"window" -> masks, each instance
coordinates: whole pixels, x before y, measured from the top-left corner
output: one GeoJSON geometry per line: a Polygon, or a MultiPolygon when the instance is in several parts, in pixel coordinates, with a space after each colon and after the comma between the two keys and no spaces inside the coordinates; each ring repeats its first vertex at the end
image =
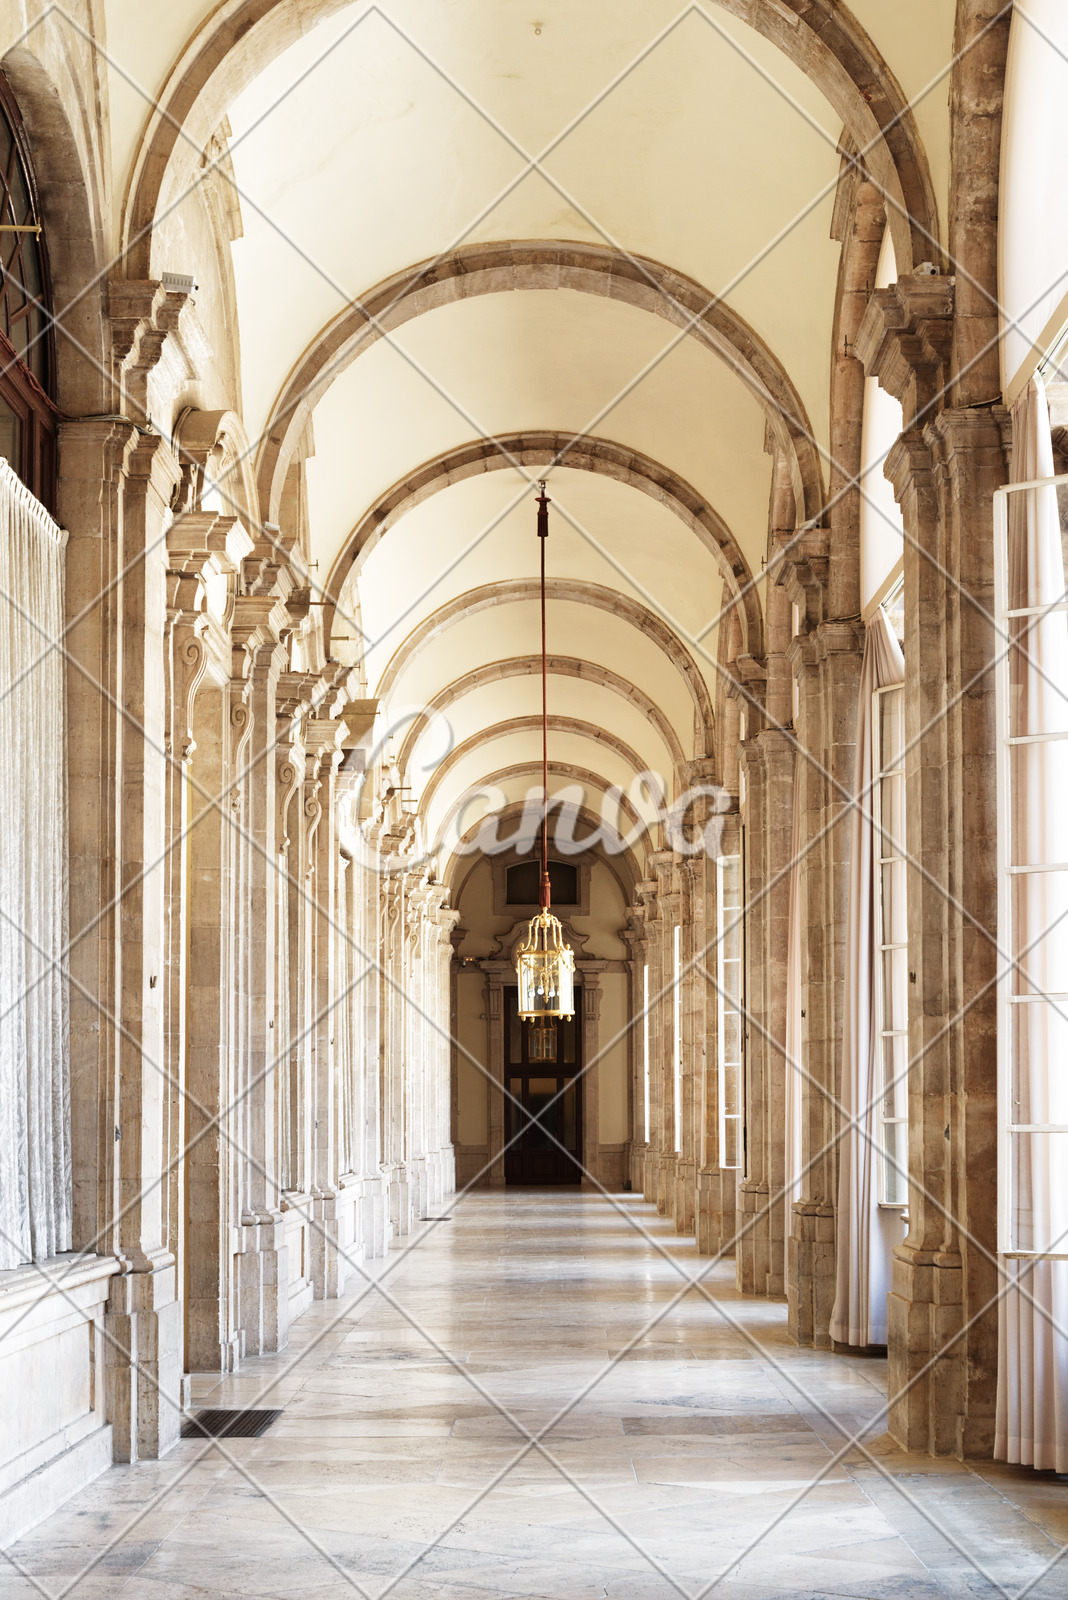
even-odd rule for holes
{"type": "Polygon", "coordinates": [[[880,1201],[888,1206],[907,1203],[908,1139],[907,1081],[908,1065],[908,963],[905,844],[904,689],[900,684],[876,690],[873,697],[874,777],[872,801],[876,858],[874,920],[876,951],[874,1034],[877,1052],[876,1071],[880,1090],[878,1128],[880,1158],[880,1201]]]}
{"type": "Polygon", "coordinates": [[[642,1034],[644,1109],[644,1126],[643,1139],[648,1144],[650,1125],[650,1039],[649,1006],[650,1002],[649,989],[649,967],[646,963],[643,967],[643,1001],[642,1034]]]}
{"type": "Polygon", "coordinates": [[[677,1153],[682,1151],[682,1059],[681,1018],[681,928],[677,923],[673,930],[674,973],[673,992],[673,1062],[674,1148],[677,1153]]]}
{"type": "Polygon", "coordinates": [[[740,1115],[743,1037],[743,929],[741,895],[741,859],[738,855],[717,858],[717,943],[718,1039],[717,1062],[718,1094],[718,1166],[725,1169],[737,1169],[740,1165],[740,1115]]]}
{"type": "Polygon", "coordinates": [[[0,356],[0,453],[30,490],[51,511],[54,503],[55,416],[54,395],[54,340],[51,318],[51,298],[45,241],[41,233],[37,193],[21,118],[8,85],[0,74],[0,356]]]}
{"type": "MultiPolygon", "coordinates": [[[[540,897],[540,859],[533,859],[510,866],[506,873],[506,904],[511,905],[537,905],[540,897]]],[[[579,904],[578,866],[568,863],[549,859],[548,866],[551,899],[554,906],[575,906],[579,904]]]]}
{"type": "Polygon", "coordinates": [[[1005,1256],[1068,1258],[1068,1194],[1062,1177],[1068,1165],[1068,1096],[1064,1068],[1068,1043],[1068,837],[1068,624],[1062,520],[1068,478],[1000,490],[995,497],[995,624],[1009,648],[999,647],[996,669],[998,800],[998,943],[1002,958],[998,987],[999,1193],[998,1214],[999,1248],[1005,1256]]]}

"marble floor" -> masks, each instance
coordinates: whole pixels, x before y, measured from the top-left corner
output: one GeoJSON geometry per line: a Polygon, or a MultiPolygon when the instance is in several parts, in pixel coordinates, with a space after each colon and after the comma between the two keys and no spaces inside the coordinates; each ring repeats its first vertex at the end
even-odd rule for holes
{"type": "Polygon", "coordinates": [[[685,1284],[707,1264],[642,1200],[560,1190],[472,1195],[374,1267],[378,1287],[359,1282],[342,1302],[316,1303],[296,1325],[283,1355],[250,1361],[238,1376],[197,1380],[198,1404],[282,1406],[283,1415],[262,1439],[180,1443],[161,1463],[112,1470],[13,1547],[0,1576],[0,1595],[157,1600],[232,1597],[365,1600],[669,1600],[713,1594],[720,1600],[817,1600],[825,1596],[888,1600],[1068,1595],[1068,1558],[1053,1566],[1068,1535],[1068,1485],[1047,1474],[906,1456],[883,1433],[884,1362],[795,1349],[785,1334],[785,1305],[738,1297],[729,1264],[710,1271],[704,1293],[685,1284]],[[869,1423],[864,1449],[838,1456],[844,1440],[869,1423]]]}

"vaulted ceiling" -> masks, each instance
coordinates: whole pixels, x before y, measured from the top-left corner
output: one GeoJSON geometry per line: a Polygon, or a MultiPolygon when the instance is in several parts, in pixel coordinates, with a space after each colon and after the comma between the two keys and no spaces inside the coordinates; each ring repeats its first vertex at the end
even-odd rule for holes
{"type": "MultiPolygon", "coordinates": [[[[936,257],[946,199],[953,0],[854,0],[851,9],[753,0],[681,8],[664,0],[540,0],[531,8],[466,0],[394,0],[388,6],[287,1],[163,8],[106,0],[110,27],[136,53],[138,85],[186,107],[190,148],[226,114],[245,234],[233,244],[244,422],[256,448],[263,518],[275,517],[290,459],[305,455],[312,563],[332,602],[332,654],[361,664],[432,836],[467,790],[495,774],[509,796],[539,779],[535,481],[544,474],[553,500],[548,631],[554,784],[578,782],[594,812],[606,787],[630,788],[643,768],[678,783],[680,761],[712,753],[708,724],[720,690],[719,618],[726,596],[745,592],[745,647],[759,654],[773,449],[789,462],[799,523],[817,514],[830,471],[830,364],[840,246],[830,233],[843,142],[865,147],[883,119],[894,131],[871,146],[869,165],[885,177],[899,264],[936,257]]],[[[145,112],[127,73],[112,72],[112,147],[129,231],[168,196],[159,174],[193,160],[162,118],[137,152],[145,112]]]]}

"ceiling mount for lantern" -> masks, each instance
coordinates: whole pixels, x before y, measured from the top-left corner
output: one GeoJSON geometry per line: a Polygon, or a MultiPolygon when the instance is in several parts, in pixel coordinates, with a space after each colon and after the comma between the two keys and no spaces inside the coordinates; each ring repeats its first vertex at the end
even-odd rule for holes
{"type": "MultiPolygon", "coordinates": [[[[529,922],[526,939],[516,953],[516,966],[519,986],[518,1013],[522,1019],[542,1024],[553,1018],[574,1016],[574,954],[565,942],[561,922],[550,912],[550,886],[547,851],[548,817],[546,592],[546,543],[548,535],[548,499],[543,481],[539,484],[537,533],[540,543],[540,567],[543,767],[543,813],[541,837],[540,913],[529,922]]],[[[532,1045],[534,1033],[548,1033],[548,1028],[532,1030],[532,1045]]],[[[546,1050],[550,1045],[547,1037],[542,1041],[546,1050]]]]}

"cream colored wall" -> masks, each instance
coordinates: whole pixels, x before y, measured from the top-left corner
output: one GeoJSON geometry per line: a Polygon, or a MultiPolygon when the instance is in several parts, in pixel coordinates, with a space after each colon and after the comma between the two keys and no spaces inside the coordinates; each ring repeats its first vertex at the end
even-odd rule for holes
{"type": "Polygon", "coordinates": [[[1013,17],[1007,68],[1002,140],[999,245],[1000,298],[1003,309],[1002,381],[1009,404],[1038,358],[1031,346],[1044,346],[1068,318],[1068,212],[1063,199],[1068,183],[1068,148],[1065,144],[1062,109],[1068,97],[1068,10],[1062,0],[1028,0],[1027,12],[1037,26],[1033,29],[1017,9],[1013,17]]]}
{"type": "MultiPolygon", "coordinates": [[[[903,429],[902,405],[873,376],[865,379],[862,433],[862,497],[860,513],[861,606],[864,611],[903,556],[903,517],[884,469],[887,454],[903,429]]],[[[876,288],[889,287],[897,278],[895,254],[888,228],[884,234],[876,275],[876,288]]]]}
{"type": "Polygon", "coordinates": [[[605,1145],[620,1144],[629,1138],[628,1111],[627,1037],[625,1031],[628,1018],[628,979],[625,973],[608,972],[601,976],[602,996],[599,1031],[601,1055],[597,1065],[600,1142],[605,1145]]]}
{"type": "Polygon", "coordinates": [[[484,1013],[483,975],[480,969],[474,968],[458,973],[457,984],[456,1034],[459,1047],[458,1060],[457,1141],[462,1145],[483,1146],[488,1136],[488,1081],[478,1064],[488,1069],[487,1054],[487,1031],[484,1013]]]}
{"type": "Polygon", "coordinates": [[[576,932],[586,934],[589,941],[583,953],[601,959],[626,959],[627,947],[619,936],[619,930],[625,925],[626,903],[620,884],[610,867],[599,861],[593,861],[591,874],[590,917],[574,917],[572,921],[576,932]]]}

